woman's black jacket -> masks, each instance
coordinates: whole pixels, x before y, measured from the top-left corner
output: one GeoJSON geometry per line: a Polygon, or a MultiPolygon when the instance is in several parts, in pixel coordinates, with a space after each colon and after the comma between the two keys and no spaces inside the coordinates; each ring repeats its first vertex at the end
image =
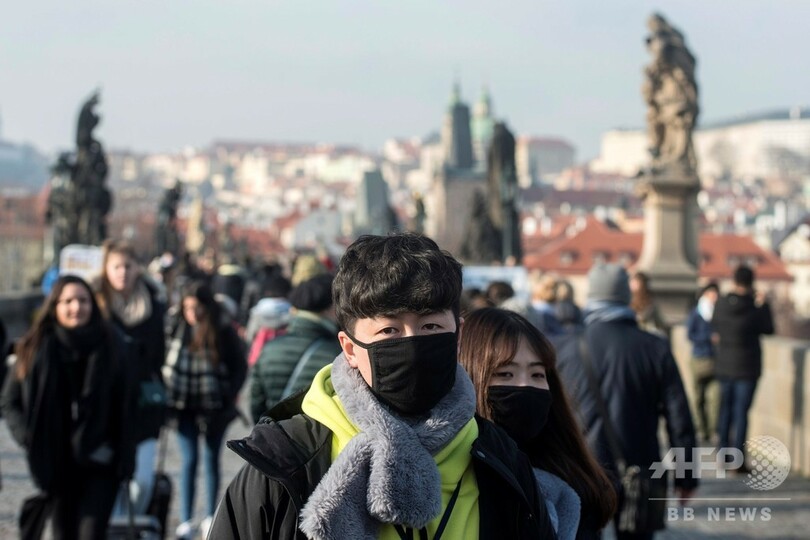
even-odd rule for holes
{"type": "Polygon", "coordinates": [[[132,341],[128,343],[132,350],[129,359],[134,362],[133,369],[134,376],[137,381],[136,398],[137,413],[133,428],[135,441],[139,443],[144,440],[158,437],[165,418],[165,406],[149,405],[143,401],[140,387],[142,383],[163,384],[161,370],[166,354],[165,322],[166,304],[160,301],[153,285],[145,281],[150,297],[152,307],[150,316],[134,326],[126,326],[115,314],[111,314],[111,321],[132,341]]]}
{"type": "Polygon", "coordinates": [[[119,479],[130,477],[134,469],[135,443],[131,428],[135,401],[131,359],[126,358],[130,347],[125,343],[126,337],[109,325],[109,335],[88,355],[86,371],[75,410],[76,419],[66,430],[63,424],[65,416],[64,407],[59,398],[68,382],[60,374],[60,345],[54,334],[46,335],[35,353],[33,364],[25,379],[19,380],[12,368],[6,380],[0,399],[0,404],[10,432],[18,443],[25,448],[32,479],[43,492],[50,493],[63,489],[64,466],[95,466],[99,464],[90,456],[106,443],[113,452],[110,464],[119,479]],[[72,456],[65,456],[58,449],[70,447],[72,456]]]}

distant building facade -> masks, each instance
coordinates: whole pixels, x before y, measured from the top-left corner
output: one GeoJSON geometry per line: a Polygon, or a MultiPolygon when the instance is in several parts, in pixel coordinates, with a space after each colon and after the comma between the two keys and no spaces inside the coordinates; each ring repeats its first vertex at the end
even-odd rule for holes
{"type": "MultiPolygon", "coordinates": [[[[461,101],[460,88],[457,82],[453,88],[450,102],[444,119],[441,140],[442,155],[440,163],[431,162],[432,180],[428,195],[425,199],[426,215],[426,233],[437,241],[440,246],[457,256],[464,240],[469,223],[474,195],[477,190],[486,190],[486,170],[475,167],[469,112],[469,107],[461,101]]],[[[427,156],[434,160],[437,156],[431,154],[427,156]]]]}
{"type": "Polygon", "coordinates": [[[542,183],[551,183],[556,175],[574,166],[576,154],[575,148],[569,143],[559,138],[546,138],[522,136],[518,138],[516,146],[516,164],[519,186],[525,188],[542,183]]]}
{"type": "MultiPolygon", "coordinates": [[[[528,270],[555,274],[566,278],[574,286],[577,301],[581,304],[587,299],[587,274],[591,267],[598,262],[614,262],[632,268],[638,260],[643,242],[643,232],[625,232],[591,216],[574,219],[564,219],[565,227],[555,228],[548,224],[542,232],[553,232],[557,235],[547,238],[542,242],[529,238],[524,238],[524,245],[530,246],[524,257],[524,265],[528,270]]],[[[699,258],[698,279],[702,284],[712,280],[719,282],[725,291],[731,288],[734,269],[742,262],[756,270],[758,286],[776,299],[783,300],[790,297],[794,280],[782,260],[776,254],[757,245],[750,236],[702,233],[699,237],[699,258]]]]}
{"type": "Polygon", "coordinates": [[[792,276],[794,280],[791,288],[790,295],[796,314],[805,318],[810,318],[810,218],[807,218],[791,230],[783,240],[777,246],[782,260],[786,266],[787,270],[792,276]]]}
{"type": "MultiPolygon", "coordinates": [[[[698,161],[698,174],[703,179],[727,176],[742,178],[764,178],[794,174],[807,174],[807,164],[810,159],[810,108],[797,108],[749,116],[700,127],[694,133],[694,143],[698,161]]],[[[647,134],[641,130],[612,130],[602,136],[600,156],[590,164],[594,172],[609,172],[632,176],[649,163],[647,134]]]]}

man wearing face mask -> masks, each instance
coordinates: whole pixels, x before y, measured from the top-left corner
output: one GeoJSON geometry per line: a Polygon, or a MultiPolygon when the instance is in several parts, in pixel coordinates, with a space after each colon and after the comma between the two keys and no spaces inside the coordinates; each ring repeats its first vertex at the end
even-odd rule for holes
{"type": "Polygon", "coordinates": [[[278,404],[246,439],[228,443],[248,463],[231,483],[219,506],[210,534],[215,539],[241,538],[382,539],[555,538],[545,506],[534,486],[531,465],[512,440],[490,422],[475,417],[476,397],[471,381],[457,361],[461,265],[427,237],[410,233],[362,237],[350,246],[342,258],[332,288],[342,354],[316,375],[310,388],[278,404]]]}

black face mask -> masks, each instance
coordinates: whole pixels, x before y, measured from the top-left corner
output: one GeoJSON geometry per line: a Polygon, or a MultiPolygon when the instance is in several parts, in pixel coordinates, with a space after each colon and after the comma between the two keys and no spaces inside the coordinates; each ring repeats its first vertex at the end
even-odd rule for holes
{"type": "Polygon", "coordinates": [[[379,400],[404,415],[417,415],[426,413],[438,403],[451,389],[455,382],[457,363],[457,334],[452,332],[388,339],[370,343],[362,343],[347,332],[346,333],[354,343],[368,351],[372,376],[371,389],[379,400]]]}
{"type": "Polygon", "coordinates": [[[526,386],[517,387],[513,386],[488,386],[488,401],[492,411],[492,421],[504,429],[517,442],[528,442],[538,435],[546,424],[552,401],[550,390],[526,386]]]}

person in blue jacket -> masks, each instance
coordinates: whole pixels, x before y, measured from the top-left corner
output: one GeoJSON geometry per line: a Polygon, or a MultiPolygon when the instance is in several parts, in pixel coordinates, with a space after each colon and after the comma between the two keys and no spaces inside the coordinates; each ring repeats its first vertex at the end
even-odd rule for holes
{"type": "Polygon", "coordinates": [[[719,288],[716,282],[711,282],[702,289],[696,307],[690,312],[687,322],[687,334],[692,346],[691,368],[695,402],[695,409],[696,431],[703,441],[710,441],[716,432],[717,418],[719,407],[719,387],[715,378],[715,349],[713,341],[713,332],[711,323],[715,305],[719,296],[719,288]]]}

